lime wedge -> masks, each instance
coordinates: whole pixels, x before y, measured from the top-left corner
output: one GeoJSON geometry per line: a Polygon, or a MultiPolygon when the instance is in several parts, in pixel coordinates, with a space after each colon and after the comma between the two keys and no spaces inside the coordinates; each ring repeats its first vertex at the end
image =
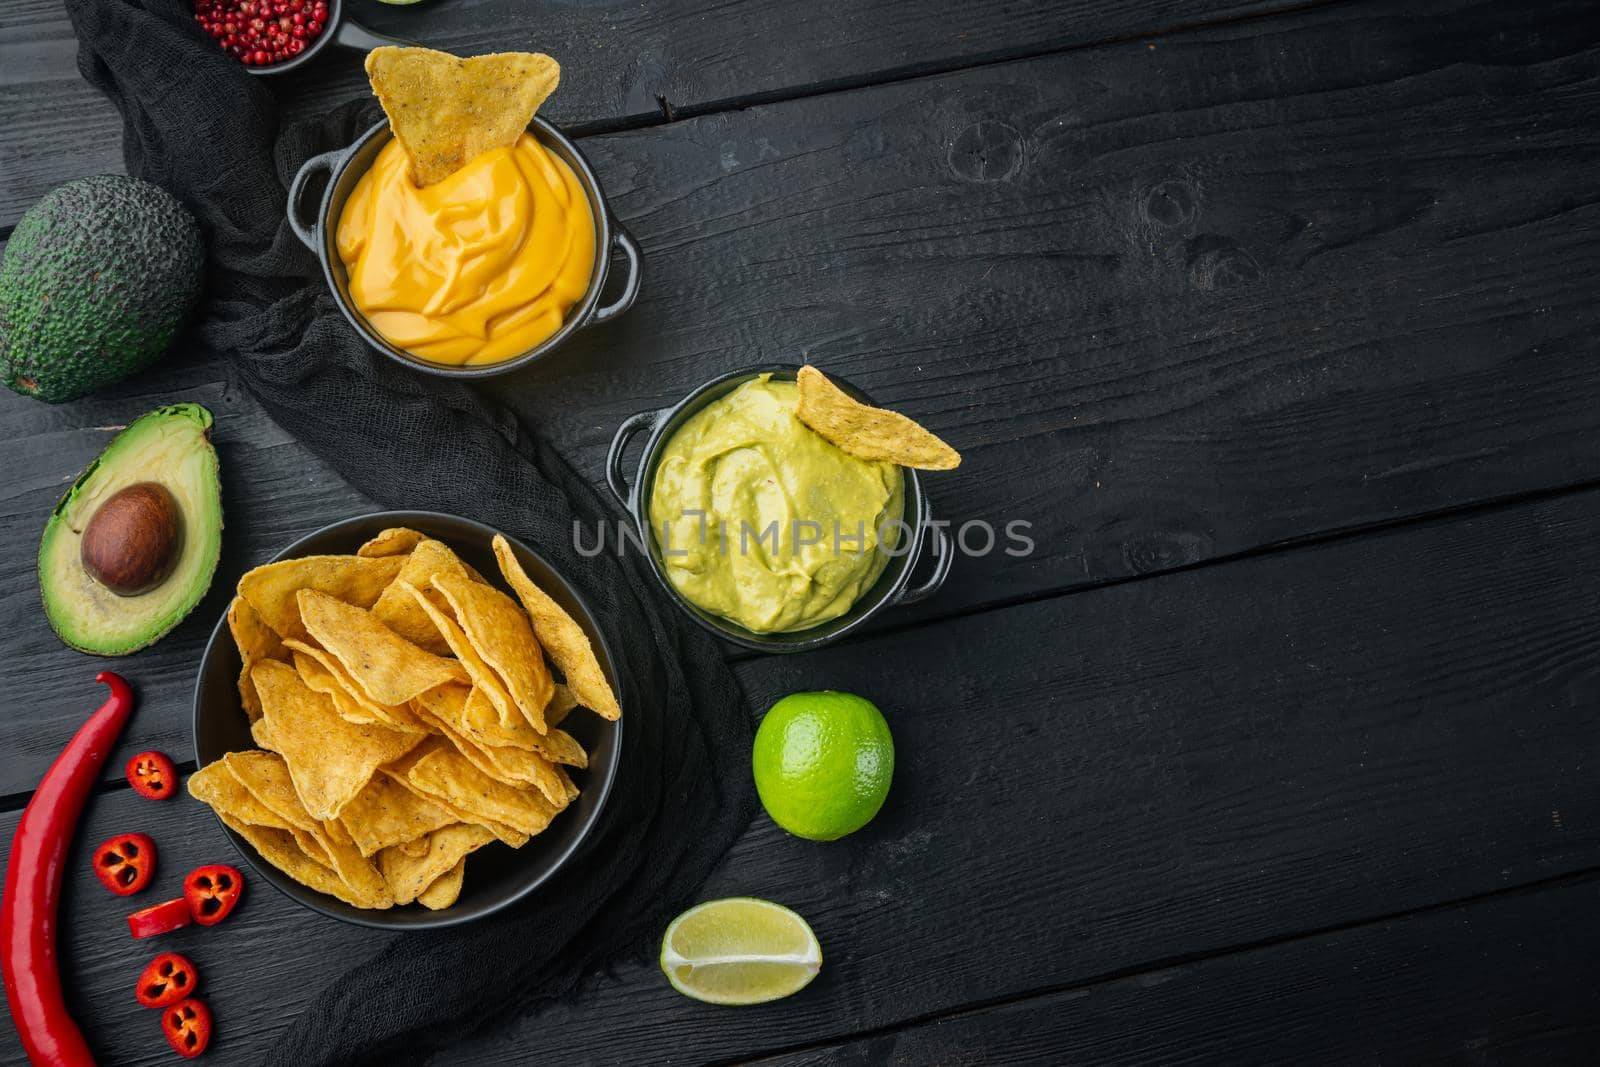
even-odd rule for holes
{"type": "Polygon", "coordinates": [[[808,924],[794,912],[775,903],[753,898],[729,898],[704,902],[679,915],[666,929],[661,950],[661,967],[675,989],[690,998],[709,1003],[735,1005],[763,1003],[788,996],[807,986],[821,970],[821,948],[808,924]]]}

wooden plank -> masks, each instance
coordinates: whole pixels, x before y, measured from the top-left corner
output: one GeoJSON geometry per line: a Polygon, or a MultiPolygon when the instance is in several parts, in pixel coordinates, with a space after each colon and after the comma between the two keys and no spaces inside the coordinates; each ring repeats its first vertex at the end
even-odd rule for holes
{"type": "Polygon", "coordinates": [[[819,1041],[1172,960],[1390,914],[1600,866],[1600,801],[1593,711],[1600,675],[1593,590],[1600,581],[1600,491],[1575,497],[1116,586],[854,644],[827,654],[770,658],[742,666],[740,677],[758,708],[795,689],[839,688],[879,700],[896,734],[896,778],[883,813],[858,836],[827,846],[787,838],[761,815],[702,895],[756,895],[788,904],[809,920],[824,947],[824,972],[804,993],[779,1004],[731,1012],[689,1002],[670,990],[651,959],[624,967],[581,999],[452,1049],[462,1061],[517,1065],[569,1061],[636,1062],[669,1047],[679,1063],[720,1062],[819,1041]]]}
{"type": "MultiPolygon", "coordinates": [[[[935,427],[968,454],[962,470],[928,478],[939,513],[956,520],[1032,521],[1033,556],[962,558],[942,595],[890,624],[1162,570],[1317,534],[1600,477],[1596,411],[1600,210],[1584,203],[1600,153],[1597,31],[1583,4],[1555,4],[1533,25],[1501,5],[1457,3],[1442,22],[1367,4],[1181,40],[1101,49],[587,140],[621,212],[648,248],[645,294],[629,315],[509,382],[499,391],[597,483],[610,433],[628,413],[670,403],[709,376],[749,362],[812,357],[935,427]],[[1026,167],[1006,181],[971,182],[972,159],[950,153],[963,131],[1003,120],[1029,130],[1026,167]],[[1189,282],[1189,255],[1208,263],[1220,233],[1265,267],[1256,284],[1205,290],[1189,282]]],[[[22,709],[0,721],[0,796],[27,791],[72,712],[33,709],[89,663],[57,645],[31,606],[36,532],[58,491],[105,439],[85,428],[128,419],[160,399],[210,394],[221,370],[181,363],[110,400],[50,409],[12,398],[0,411],[15,483],[0,564],[17,651],[0,668],[22,709]]],[[[370,506],[289,442],[247,401],[234,396],[218,438],[272,442],[229,462],[229,559],[218,588],[299,534],[370,506]]],[[[151,695],[133,736],[186,753],[190,673],[220,592],[173,638],[126,664],[151,695]]]]}
{"type": "Polygon", "coordinates": [[[1593,920],[1594,878],[1540,892],[1497,896],[1455,908],[1138,975],[829,1047],[759,1061],[766,1067],[806,1067],[841,1064],[905,1067],[928,1064],[1003,1063],[1013,1067],[1078,1063],[1142,1065],[1172,1063],[1587,1063],[1600,1047],[1599,930],[1593,920]]]}
{"type": "Polygon", "coordinates": [[[1596,277],[1600,269],[1600,206],[1591,189],[1600,157],[1600,22],[1587,2],[1545,4],[1537,21],[1502,3],[1354,4],[1167,39],[1152,48],[1133,43],[767,107],[585,141],[619,212],[647,249],[644,293],[629,315],[507,383],[501,393],[596,477],[612,430],[629,414],[675,401],[716,373],[766,361],[814,360],[930,425],[965,453],[962,469],[925,479],[938,513],[958,523],[1031,521],[1032,555],[964,557],[925,615],[1168,569],[1266,545],[1600,477],[1596,277]]]}
{"type": "MultiPolygon", "coordinates": [[[[676,1062],[722,1060],[826,1041],[995,1000],[1091,981],[1157,961],[1199,956],[1600,867],[1600,799],[1592,710],[1599,683],[1600,490],[1011,607],[812,654],[740,663],[739,678],[758,709],[790,691],[834,686],[879,702],[896,733],[897,773],[885,810],[861,833],[828,846],[789,838],[760,815],[704,889],[704,897],[750,893],[792,905],[815,926],[828,961],[817,983],[783,1004],[731,1012],[695,1004],[670,991],[647,950],[569,1002],[452,1049],[452,1063],[641,1062],[670,1049],[676,1062]]],[[[234,1062],[252,1062],[351,950],[380,941],[299,912],[259,892],[248,923],[227,927],[227,1028],[234,1062]]],[[[80,889],[67,913],[75,987],[90,1004],[94,1036],[143,1064],[150,1049],[121,1044],[112,993],[143,955],[108,938],[123,905],[80,889]]],[[[118,791],[84,837],[136,825],[185,844],[185,862],[223,850],[222,837],[186,800],[161,809],[118,791]]],[[[87,885],[80,855],[72,876],[87,885]]]]}
{"type": "MultiPolygon", "coordinates": [[[[555,121],[588,125],[662,119],[667,108],[688,113],[750,98],[878,80],[1208,22],[1295,8],[1309,0],[1061,0],[1021,5],[1003,0],[894,0],[866,5],[844,0],[798,5],[768,0],[733,8],[703,0],[632,4],[498,3],[493,0],[457,0],[409,10],[366,0],[349,0],[351,16],[380,32],[464,54],[522,48],[550,52],[564,63],[563,87],[548,109],[555,121]]],[[[111,106],[77,75],[75,40],[61,6],[33,0],[3,0],[0,4],[0,181],[0,229],[14,225],[26,207],[62,180],[121,169],[120,122],[111,106]]],[[[356,54],[335,51],[281,88],[290,115],[307,115],[368,92],[356,54]]]]}

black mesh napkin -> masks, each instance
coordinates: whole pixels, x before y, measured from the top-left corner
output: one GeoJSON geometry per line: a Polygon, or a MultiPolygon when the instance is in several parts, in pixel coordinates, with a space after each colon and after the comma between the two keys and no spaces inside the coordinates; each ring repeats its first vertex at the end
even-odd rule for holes
{"type": "Polygon", "coordinates": [[[399,934],[374,958],[336,977],[279,1041],[267,1061],[277,1066],[419,1060],[442,1040],[568,990],[604,961],[656,934],[699,885],[754,811],[747,766],[752,720],[712,641],[673,615],[637,555],[580,558],[573,545],[573,524],[611,520],[598,496],[563,459],[508,412],[468,387],[416,376],[369,349],[337,314],[315,262],[285,223],[285,186],[303,159],[350,142],[380,116],[374,104],[359,102],[279,133],[273,94],[200,33],[184,0],[65,0],[80,41],[80,69],[122,109],[127,171],[171,190],[193,211],[207,235],[209,292],[201,323],[190,337],[224,361],[273,418],[363,493],[387,506],[441,510],[480,520],[529,542],[584,593],[619,656],[626,702],[622,765],[601,826],[582,855],[530,901],[511,912],[456,930],[399,934]]]}

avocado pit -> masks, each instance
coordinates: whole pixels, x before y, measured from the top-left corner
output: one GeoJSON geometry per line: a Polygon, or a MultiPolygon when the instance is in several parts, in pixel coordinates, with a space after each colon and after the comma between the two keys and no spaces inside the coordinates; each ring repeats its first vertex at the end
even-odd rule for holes
{"type": "Polygon", "coordinates": [[[82,534],[80,558],[84,570],[94,580],[118,596],[133,597],[159,586],[170,574],[179,556],[181,533],[178,505],[170,491],[156,482],[142,482],[125,487],[104,501],[92,516],[82,534]]]}

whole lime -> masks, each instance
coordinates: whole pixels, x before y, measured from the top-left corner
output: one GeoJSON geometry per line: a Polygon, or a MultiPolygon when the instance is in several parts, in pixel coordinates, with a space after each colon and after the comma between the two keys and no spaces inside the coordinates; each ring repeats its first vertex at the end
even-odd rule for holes
{"type": "Polygon", "coordinates": [[[878,813],[889,791],[894,765],[893,739],[883,715],[871,701],[848,693],[823,691],[795,693],[782,699],[771,708],[757,730],[752,757],[754,781],[763,806],[777,824],[798,837],[829,842],[862,828],[878,813]]]}

